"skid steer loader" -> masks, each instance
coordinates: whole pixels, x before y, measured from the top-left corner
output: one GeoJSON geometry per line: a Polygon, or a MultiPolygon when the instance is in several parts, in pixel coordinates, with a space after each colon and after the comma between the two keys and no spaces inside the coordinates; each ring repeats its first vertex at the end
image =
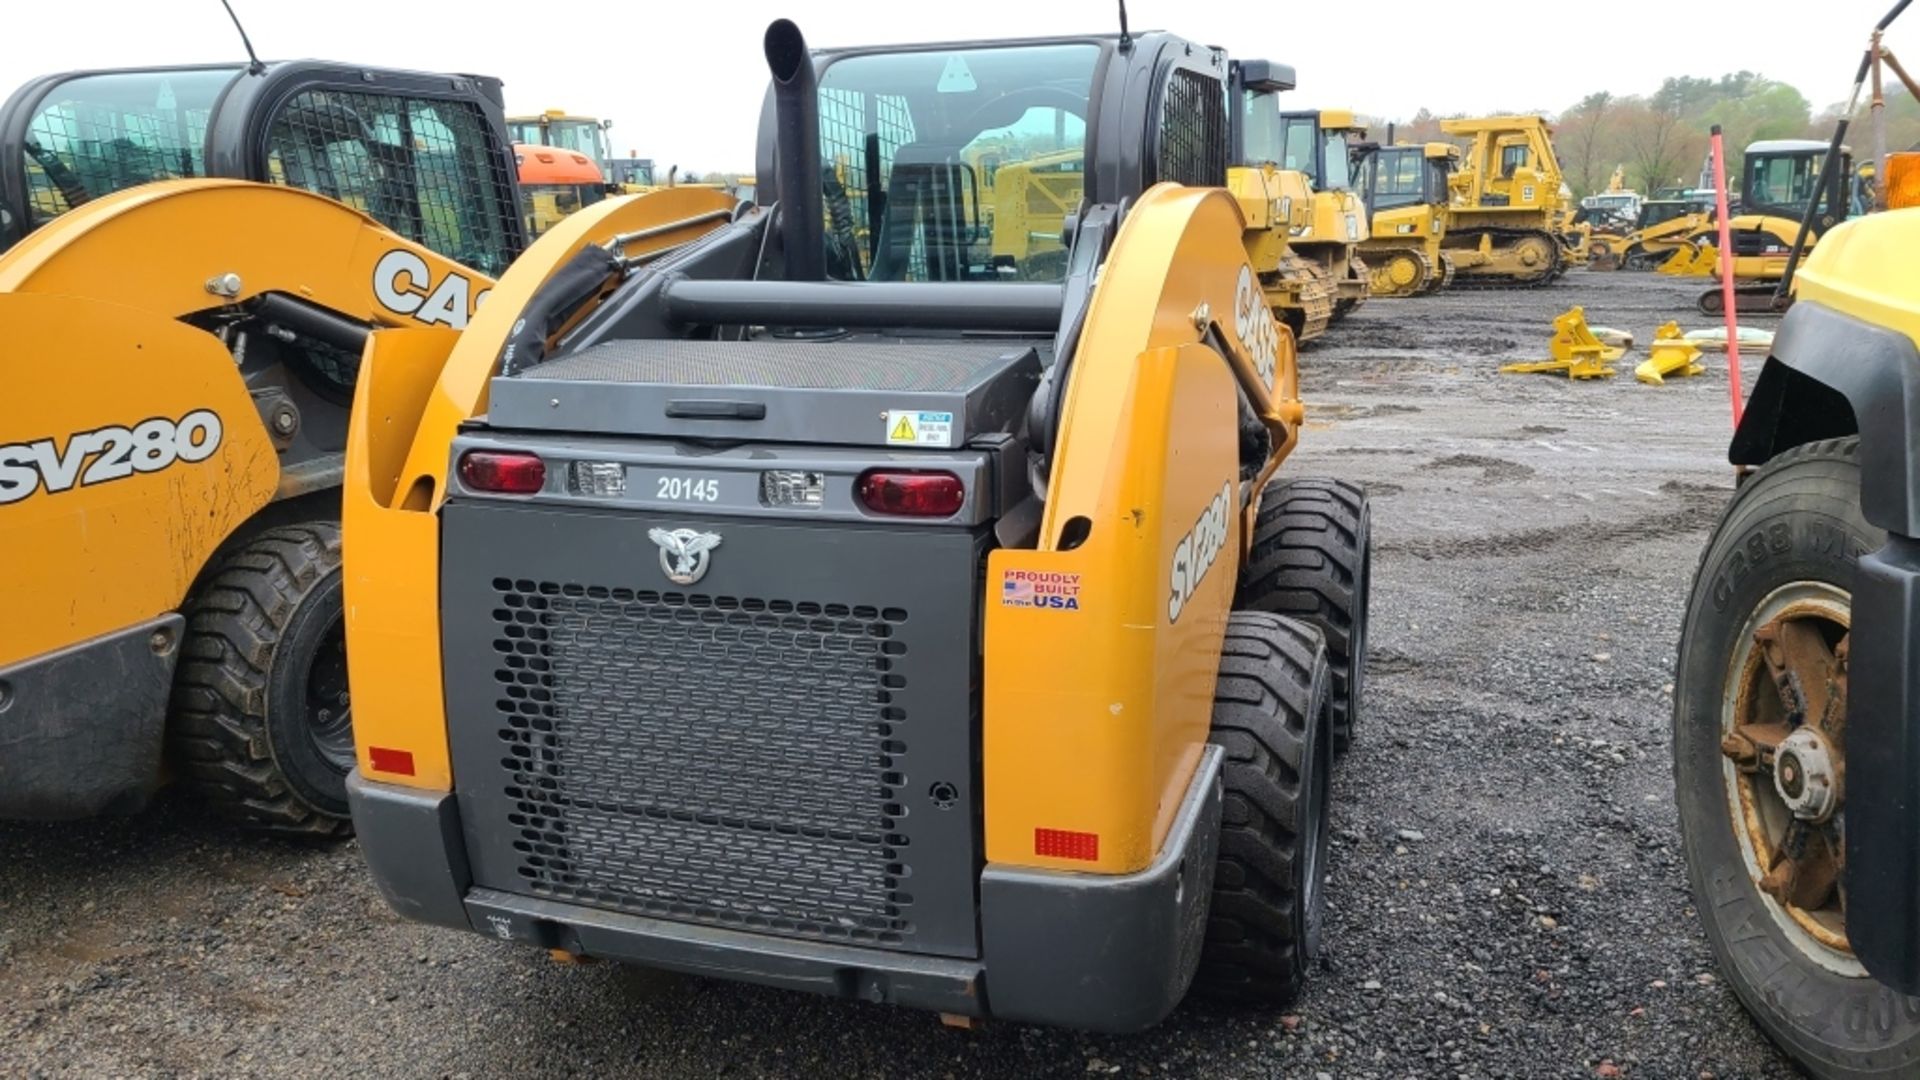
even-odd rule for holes
{"type": "Polygon", "coordinates": [[[1241,1001],[1282,1002],[1298,992],[1320,942],[1332,746],[1357,720],[1366,647],[1369,519],[1364,494],[1338,480],[1274,480],[1303,424],[1291,334],[1273,320],[1241,243],[1244,221],[1228,191],[1228,65],[1222,52],[1159,32],[812,52],[784,19],[765,35],[773,86],[759,132],[759,206],[730,222],[655,213],[648,199],[584,208],[509,270],[460,339],[408,330],[375,333],[356,400],[344,509],[358,766],[348,788],[368,864],[390,903],[408,917],[537,947],[951,1013],[1127,1031],[1154,1024],[1197,982],[1241,1001]],[[970,145],[1027,126],[1110,133],[1087,146],[1086,192],[1056,281],[1004,266],[969,207],[970,145]],[[646,263],[591,245],[548,247],[564,231],[695,238],[646,263]],[[829,214],[822,174],[842,163],[858,207],[885,198],[869,236],[829,214]]]}
{"type": "Polygon", "coordinates": [[[30,82],[0,109],[0,286],[0,322],[9,336],[0,413],[0,612],[0,818],[63,819],[139,809],[169,771],[232,817],[279,831],[328,834],[346,827],[345,776],[353,758],[339,571],[338,490],[360,351],[372,326],[461,328],[524,241],[494,80],[301,63],[64,74],[30,82]]]}

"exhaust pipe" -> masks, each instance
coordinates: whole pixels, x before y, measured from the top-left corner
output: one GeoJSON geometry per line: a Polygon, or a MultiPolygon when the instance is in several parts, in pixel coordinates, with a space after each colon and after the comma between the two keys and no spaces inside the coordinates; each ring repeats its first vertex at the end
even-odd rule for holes
{"type": "Polygon", "coordinates": [[[791,20],[779,19],[770,24],[764,36],[764,50],[773,81],[778,132],[776,164],[779,209],[787,280],[820,281],[825,279],[824,240],[824,214],[818,128],[818,91],[813,63],[801,30],[791,20]]]}

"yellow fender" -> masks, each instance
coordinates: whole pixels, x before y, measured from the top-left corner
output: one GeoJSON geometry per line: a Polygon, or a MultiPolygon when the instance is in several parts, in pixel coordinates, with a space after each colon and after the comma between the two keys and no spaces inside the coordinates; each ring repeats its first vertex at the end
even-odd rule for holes
{"type": "Polygon", "coordinates": [[[1638,381],[1651,385],[1662,385],[1666,376],[1696,376],[1704,373],[1707,369],[1697,361],[1702,352],[1695,344],[1685,339],[1677,322],[1669,322],[1658,329],[1650,348],[1650,358],[1636,367],[1635,376],[1638,381]]]}
{"type": "Polygon", "coordinates": [[[1611,364],[1625,354],[1624,347],[1608,345],[1597,337],[1587,323],[1583,307],[1576,306],[1554,319],[1555,334],[1549,347],[1553,360],[1541,362],[1523,362],[1504,365],[1499,368],[1500,373],[1542,373],[1565,374],[1574,379],[1607,378],[1616,374],[1611,364]]]}
{"type": "Polygon", "coordinates": [[[989,556],[986,590],[983,761],[986,858],[993,863],[1125,874],[1145,867],[1160,848],[1205,744],[1224,629],[1263,481],[1294,446],[1302,416],[1292,337],[1272,316],[1241,241],[1245,218],[1225,191],[1160,185],[1150,189],[1128,215],[1101,274],[1068,379],[1038,549],[998,549],[989,556]],[[1273,434],[1273,454],[1249,484],[1242,483],[1234,417],[1243,392],[1273,434]],[[1069,860],[1039,852],[1037,830],[1064,830],[1097,836],[1094,858],[1069,860]],[[1003,592],[1024,582],[1043,582],[1076,605],[1067,611],[1003,604],[1003,592]]]}
{"type": "Polygon", "coordinates": [[[550,276],[589,244],[604,243],[617,234],[686,223],[625,246],[626,255],[638,256],[693,240],[722,225],[736,204],[731,197],[711,188],[676,187],[636,196],[609,198],[570,215],[544,234],[506,271],[464,334],[430,330],[375,331],[363,357],[350,426],[343,494],[344,578],[349,671],[354,687],[357,760],[363,775],[380,781],[434,790],[452,789],[442,687],[420,673],[441,671],[437,510],[443,499],[451,440],[460,424],[485,410],[489,381],[497,368],[499,355],[524,307],[550,276]]]}

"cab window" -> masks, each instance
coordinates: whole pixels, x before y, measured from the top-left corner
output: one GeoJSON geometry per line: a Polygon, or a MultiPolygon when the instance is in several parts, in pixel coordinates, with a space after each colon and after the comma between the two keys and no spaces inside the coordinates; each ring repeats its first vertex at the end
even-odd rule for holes
{"type": "Polygon", "coordinates": [[[842,280],[941,281],[1062,280],[1066,255],[1059,239],[1066,214],[1079,204],[1084,182],[1084,153],[1092,77],[1100,49],[1090,44],[1048,44],[847,56],[832,63],[820,74],[820,147],[829,275],[842,280]]]}
{"type": "Polygon", "coordinates": [[[27,225],[32,229],[93,198],[152,181],[206,176],[205,139],[214,101],[239,70],[235,67],[193,71],[135,72],[82,76],[60,83],[47,93],[29,120],[22,148],[27,182],[27,225]]]}
{"type": "Polygon", "coordinates": [[[1287,170],[1305,172],[1316,189],[1320,185],[1317,159],[1316,124],[1311,117],[1296,117],[1285,119],[1281,167],[1287,170]]]}

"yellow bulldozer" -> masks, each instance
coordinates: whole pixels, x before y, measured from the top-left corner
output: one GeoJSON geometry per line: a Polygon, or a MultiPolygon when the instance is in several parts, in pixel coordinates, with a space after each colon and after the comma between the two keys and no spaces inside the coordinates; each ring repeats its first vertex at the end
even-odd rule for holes
{"type": "MultiPolygon", "coordinates": [[[[1317,213],[1311,181],[1303,170],[1283,168],[1287,129],[1278,108],[1277,95],[1293,89],[1295,76],[1291,67],[1262,61],[1236,61],[1232,75],[1234,102],[1232,129],[1235,163],[1227,179],[1246,219],[1244,243],[1270,307],[1301,343],[1318,337],[1353,305],[1341,303],[1364,298],[1364,279],[1354,286],[1351,262],[1313,242],[1317,213]],[[1340,276],[1334,275],[1334,262],[1339,264],[1340,276]]],[[[1317,205],[1320,214],[1330,213],[1336,206],[1331,197],[1317,205]]]]}
{"type": "Polygon", "coordinates": [[[1360,192],[1371,219],[1367,236],[1359,249],[1369,268],[1371,293],[1375,296],[1409,296],[1440,290],[1452,282],[1456,272],[1455,255],[1445,249],[1450,178],[1462,158],[1459,148],[1450,143],[1381,146],[1366,141],[1364,128],[1349,132],[1360,192]]]}
{"type": "Polygon", "coordinates": [[[1289,476],[1304,419],[1291,334],[1273,319],[1243,245],[1244,218],[1227,189],[1229,66],[1223,52],[1161,32],[815,52],[784,19],[764,39],[773,88],[761,128],[759,206],[717,220],[653,194],[605,201],[568,218],[509,270],[464,335],[385,329],[373,335],[356,400],[344,512],[359,765],[348,787],[366,858],[383,893],[404,916],[528,946],[940,1012],[1124,1032],[1156,1024],[1193,986],[1236,1001],[1277,1003],[1298,994],[1320,948],[1332,748],[1358,719],[1366,633],[1368,514],[1364,493],[1342,481],[1289,476]],[[1051,128],[1113,133],[1086,144],[1085,192],[1054,277],[1002,262],[981,223],[968,148],[1011,128],[1051,128]],[[599,246],[617,234],[692,238],[657,258],[623,261],[599,246]],[[844,157],[847,220],[836,220],[824,180],[844,157]]]}
{"type": "Polygon", "coordinates": [[[0,317],[10,336],[0,414],[0,612],[0,818],[63,819],[139,809],[170,773],[229,817],[285,833],[330,835],[347,827],[346,773],[354,760],[340,565],[339,493],[362,349],[374,327],[409,327],[452,340],[525,242],[496,80],[307,62],[69,73],[32,80],[0,107],[0,317]]]}
{"type": "Polygon", "coordinates": [[[1578,244],[1568,237],[1574,208],[1553,149],[1546,119],[1535,114],[1442,120],[1442,129],[1448,136],[1471,141],[1464,167],[1454,174],[1444,249],[1454,254],[1459,263],[1457,281],[1462,287],[1537,286],[1548,284],[1585,257],[1578,244]]]}

